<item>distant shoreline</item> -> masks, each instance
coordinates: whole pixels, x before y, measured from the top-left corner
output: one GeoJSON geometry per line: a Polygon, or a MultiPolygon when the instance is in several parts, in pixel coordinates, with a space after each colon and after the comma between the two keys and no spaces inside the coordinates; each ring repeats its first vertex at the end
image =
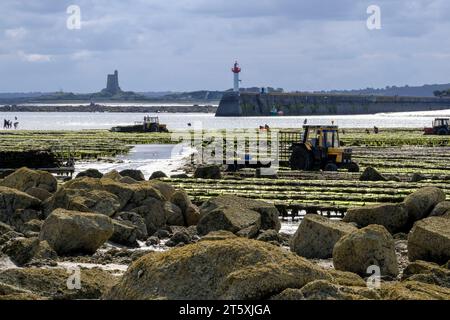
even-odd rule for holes
{"type": "Polygon", "coordinates": [[[146,113],[215,113],[218,107],[214,105],[158,105],[150,106],[140,105],[97,105],[99,104],[91,105],[72,105],[50,104],[46,105],[40,104],[32,105],[32,104],[25,105],[8,105],[0,106],[0,112],[101,112],[146,113]]]}

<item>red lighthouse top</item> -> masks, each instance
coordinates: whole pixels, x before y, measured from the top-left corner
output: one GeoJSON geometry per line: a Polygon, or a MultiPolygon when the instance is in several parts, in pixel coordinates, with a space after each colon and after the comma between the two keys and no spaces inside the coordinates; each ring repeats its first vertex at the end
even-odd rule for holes
{"type": "Polygon", "coordinates": [[[233,73],[239,73],[241,72],[241,68],[239,66],[238,62],[236,61],[233,68],[231,69],[233,73]]]}

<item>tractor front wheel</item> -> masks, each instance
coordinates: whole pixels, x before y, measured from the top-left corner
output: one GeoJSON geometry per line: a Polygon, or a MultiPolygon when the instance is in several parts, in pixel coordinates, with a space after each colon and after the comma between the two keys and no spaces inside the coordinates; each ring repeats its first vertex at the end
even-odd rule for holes
{"type": "Polygon", "coordinates": [[[290,166],[292,170],[311,170],[313,166],[313,160],[311,155],[304,147],[298,146],[296,148],[295,146],[290,157],[290,166]]]}

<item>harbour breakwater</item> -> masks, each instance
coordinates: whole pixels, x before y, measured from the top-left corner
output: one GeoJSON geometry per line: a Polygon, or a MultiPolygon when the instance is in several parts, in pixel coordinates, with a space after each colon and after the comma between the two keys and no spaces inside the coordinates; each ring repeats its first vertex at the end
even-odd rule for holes
{"type": "Polygon", "coordinates": [[[290,116],[313,115],[342,115],[365,114],[438,110],[450,109],[450,98],[418,97],[380,96],[350,95],[324,94],[302,93],[271,93],[267,94],[245,93],[238,94],[233,92],[225,94],[220,102],[216,115],[220,117],[233,116],[260,116],[281,115],[290,116]]]}
{"type": "Polygon", "coordinates": [[[52,105],[30,105],[8,105],[0,106],[0,112],[115,112],[138,113],[157,113],[161,112],[168,113],[213,113],[217,111],[217,106],[209,105],[163,105],[159,106],[155,105],[150,106],[142,105],[122,105],[118,106],[114,105],[60,105],[56,104],[52,105]]]}

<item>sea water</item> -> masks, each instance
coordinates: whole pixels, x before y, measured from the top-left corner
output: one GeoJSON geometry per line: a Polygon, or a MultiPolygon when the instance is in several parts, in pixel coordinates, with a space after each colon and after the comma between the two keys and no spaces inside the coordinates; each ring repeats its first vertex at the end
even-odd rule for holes
{"type": "Polygon", "coordinates": [[[262,125],[268,125],[273,128],[300,128],[306,119],[308,124],[329,125],[333,123],[343,128],[371,128],[375,126],[382,128],[402,127],[407,128],[422,128],[430,125],[434,117],[450,117],[450,110],[413,112],[399,113],[388,113],[369,115],[310,116],[295,116],[283,117],[279,116],[267,117],[215,117],[214,114],[198,113],[125,113],[100,112],[96,113],[72,112],[0,112],[0,121],[4,119],[14,120],[16,116],[19,122],[19,129],[30,130],[71,130],[94,129],[109,129],[114,126],[130,125],[143,120],[144,116],[158,116],[160,123],[166,124],[169,130],[175,130],[190,129],[200,126],[204,129],[232,129],[257,128],[262,125]]]}

